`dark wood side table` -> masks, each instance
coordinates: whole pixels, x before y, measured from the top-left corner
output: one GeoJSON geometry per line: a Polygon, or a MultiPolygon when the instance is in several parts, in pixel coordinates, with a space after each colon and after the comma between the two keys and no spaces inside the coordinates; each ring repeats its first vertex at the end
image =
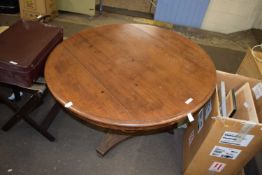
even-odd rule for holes
{"type": "Polygon", "coordinates": [[[51,53],[46,64],[45,73],[45,78],[51,92],[58,102],[66,106],[75,116],[93,124],[105,128],[126,133],[126,135],[109,134],[103,143],[98,149],[101,154],[105,154],[112,146],[133,134],[140,132],[161,129],[171,126],[182,120],[187,119],[187,114],[192,113],[199,109],[210,97],[215,89],[216,79],[215,67],[209,57],[198,45],[172,31],[152,26],[137,24],[118,24],[116,25],[109,25],[88,29],[77,34],[62,43],[51,53]]]}

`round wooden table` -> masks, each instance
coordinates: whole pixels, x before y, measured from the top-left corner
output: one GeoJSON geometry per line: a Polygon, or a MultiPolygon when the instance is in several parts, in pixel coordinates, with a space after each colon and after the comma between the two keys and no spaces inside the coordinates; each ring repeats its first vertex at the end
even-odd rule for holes
{"type": "Polygon", "coordinates": [[[45,78],[48,86],[51,92],[58,102],[65,106],[79,118],[99,126],[128,133],[160,129],[173,125],[179,121],[186,119],[188,113],[193,113],[199,109],[211,96],[215,88],[216,80],[215,67],[207,54],[196,44],[172,31],[152,26],[139,24],[115,24],[91,28],[81,32],[64,41],[52,52],[47,61],[45,69],[45,78]]]}

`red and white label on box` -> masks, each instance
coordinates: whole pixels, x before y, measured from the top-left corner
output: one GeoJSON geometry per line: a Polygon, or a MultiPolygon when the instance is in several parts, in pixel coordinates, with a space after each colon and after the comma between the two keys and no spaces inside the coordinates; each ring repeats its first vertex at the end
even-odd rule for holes
{"type": "Polygon", "coordinates": [[[213,162],[211,166],[209,167],[209,171],[215,172],[219,172],[218,173],[223,171],[223,170],[226,165],[225,163],[217,162],[213,162]]]}

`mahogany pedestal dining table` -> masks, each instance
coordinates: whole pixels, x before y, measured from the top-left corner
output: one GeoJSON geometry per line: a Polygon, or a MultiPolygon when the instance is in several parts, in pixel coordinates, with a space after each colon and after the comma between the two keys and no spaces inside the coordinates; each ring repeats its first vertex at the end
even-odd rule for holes
{"type": "Polygon", "coordinates": [[[109,131],[105,139],[97,149],[98,152],[103,155],[113,146],[123,140],[139,133],[150,131],[160,130],[171,127],[180,121],[187,120],[188,113],[193,113],[206,103],[211,96],[215,88],[216,80],[215,67],[207,54],[196,44],[173,31],[153,26],[138,24],[115,24],[86,29],[76,34],[70,38],[64,41],[53,50],[48,59],[45,68],[45,78],[50,91],[57,101],[64,106],[77,117],[87,122],[103,128],[107,128],[109,131]]]}

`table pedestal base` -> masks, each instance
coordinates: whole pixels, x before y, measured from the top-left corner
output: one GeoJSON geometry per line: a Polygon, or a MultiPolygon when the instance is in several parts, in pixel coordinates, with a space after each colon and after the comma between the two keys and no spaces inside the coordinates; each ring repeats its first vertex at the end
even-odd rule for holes
{"type": "Polygon", "coordinates": [[[131,135],[126,135],[110,133],[106,133],[106,134],[99,146],[96,149],[97,153],[102,156],[103,156],[110,150],[115,146],[121,142],[128,139],[134,137],[131,135]]]}

